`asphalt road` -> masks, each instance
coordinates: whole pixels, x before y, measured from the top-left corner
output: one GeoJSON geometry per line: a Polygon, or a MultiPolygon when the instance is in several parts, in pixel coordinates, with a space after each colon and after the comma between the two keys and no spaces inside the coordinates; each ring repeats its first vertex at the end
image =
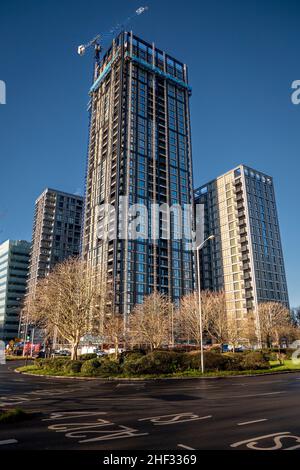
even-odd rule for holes
{"type": "Polygon", "coordinates": [[[31,420],[12,424],[0,425],[0,450],[71,450],[75,449],[90,450],[143,450],[236,449],[255,450],[300,448],[300,373],[237,378],[165,380],[140,382],[60,379],[24,376],[12,371],[18,364],[10,362],[6,365],[0,365],[0,408],[19,407],[33,413],[31,420]]]}

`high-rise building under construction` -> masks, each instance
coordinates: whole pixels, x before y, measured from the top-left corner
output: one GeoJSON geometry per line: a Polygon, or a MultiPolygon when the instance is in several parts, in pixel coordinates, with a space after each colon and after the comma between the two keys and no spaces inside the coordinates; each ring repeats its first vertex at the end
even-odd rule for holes
{"type": "Polygon", "coordinates": [[[182,238],[173,236],[180,221],[185,216],[170,212],[170,236],[165,236],[162,221],[166,216],[167,208],[161,212],[155,228],[151,218],[151,205],[184,206],[192,203],[193,194],[191,144],[189,109],[190,88],[188,84],[187,66],[151,44],[127,32],[122,32],[114,41],[102,58],[95,61],[94,82],[91,88],[89,142],[86,182],[85,217],[82,244],[83,255],[92,265],[97,266],[113,281],[114,303],[115,311],[126,315],[136,303],[141,303],[144,297],[155,289],[168,295],[173,301],[178,302],[181,296],[193,289],[193,256],[188,243],[188,235],[182,238]],[[115,230],[116,235],[105,238],[99,236],[99,225],[106,225],[102,204],[110,204],[116,209],[115,230]],[[137,230],[141,234],[135,237],[119,235],[123,229],[120,224],[127,226],[132,220],[129,209],[135,204],[139,206],[137,230]],[[159,234],[154,238],[154,229],[159,234]]]}

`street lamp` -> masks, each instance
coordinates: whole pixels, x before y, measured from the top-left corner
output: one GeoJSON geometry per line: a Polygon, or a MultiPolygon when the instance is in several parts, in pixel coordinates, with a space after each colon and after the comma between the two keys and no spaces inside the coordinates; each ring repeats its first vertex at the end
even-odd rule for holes
{"type": "Polygon", "coordinates": [[[199,318],[199,322],[200,344],[201,366],[201,372],[204,373],[204,365],[203,344],[203,337],[202,316],[202,310],[201,293],[200,272],[200,251],[203,247],[207,241],[214,239],[216,237],[213,235],[211,235],[205,239],[200,245],[196,247],[197,259],[197,272],[198,284],[198,302],[199,318]]]}

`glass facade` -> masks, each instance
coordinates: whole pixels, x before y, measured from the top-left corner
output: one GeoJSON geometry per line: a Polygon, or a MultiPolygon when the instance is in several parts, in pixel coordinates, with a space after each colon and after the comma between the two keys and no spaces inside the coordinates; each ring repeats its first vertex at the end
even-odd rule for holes
{"type": "Polygon", "coordinates": [[[168,295],[177,303],[183,294],[193,289],[192,252],[188,250],[184,239],[175,236],[182,221],[182,213],[174,211],[170,212],[169,237],[165,232],[164,220],[167,209],[162,209],[156,221],[152,204],[169,206],[191,204],[193,196],[192,181],[189,106],[190,89],[187,82],[187,67],[162,51],[129,33],[122,33],[114,42],[99,64],[95,68],[95,81],[91,90],[90,129],[86,192],[85,220],[83,238],[83,253],[85,258],[94,265],[107,266],[107,275],[111,277],[114,287],[114,306],[116,311],[127,314],[135,304],[143,301],[144,296],[156,289],[168,295]],[[106,202],[117,208],[116,235],[114,240],[100,240],[97,236],[97,206],[106,202]],[[134,204],[138,209],[138,236],[134,239],[129,235],[128,239],[119,236],[121,223],[130,224],[130,209],[134,204]],[[123,196],[127,197],[125,206],[120,212],[119,203],[123,196]]]}
{"type": "Polygon", "coordinates": [[[28,272],[30,248],[30,243],[26,241],[16,241],[8,240],[0,245],[0,340],[8,341],[18,337],[19,319],[22,302],[25,294],[28,272]]]}
{"type": "Polygon", "coordinates": [[[276,205],[273,181],[271,177],[242,165],[201,187],[195,191],[195,202],[204,204],[204,228],[205,236],[215,234],[215,240],[203,248],[201,262],[201,281],[203,289],[225,290],[228,313],[238,320],[246,316],[249,311],[254,311],[259,302],[274,301],[289,305],[287,287],[276,205]]]}

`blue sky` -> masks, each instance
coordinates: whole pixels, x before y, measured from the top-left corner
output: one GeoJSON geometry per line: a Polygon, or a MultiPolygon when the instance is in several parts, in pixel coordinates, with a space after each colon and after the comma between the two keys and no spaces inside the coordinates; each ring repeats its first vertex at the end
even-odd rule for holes
{"type": "Polygon", "coordinates": [[[300,305],[299,268],[300,264],[299,247],[300,219],[299,214],[299,175],[300,171],[299,148],[300,107],[292,104],[290,98],[292,80],[300,79],[299,60],[299,24],[300,2],[292,0],[171,0],[144,0],[115,0],[111,2],[96,0],[2,0],[0,22],[0,80],[5,80],[7,87],[7,105],[0,105],[0,154],[1,158],[0,205],[0,239],[31,239],[34,200],[46,186],[73,192],[83,192],[88,122],[86,108],[92,72],[92,57],[88,54],[80,59],[76,52],[77,46],[118,23],[144,4],[149,5],[149,11],[134,21],[131,26],[135,32],[188,64],[190,80],[193,90],[191,102],[194,172],[195,185],[200,185],[242,162],[274,176],[291,305],[300,305]]]}

